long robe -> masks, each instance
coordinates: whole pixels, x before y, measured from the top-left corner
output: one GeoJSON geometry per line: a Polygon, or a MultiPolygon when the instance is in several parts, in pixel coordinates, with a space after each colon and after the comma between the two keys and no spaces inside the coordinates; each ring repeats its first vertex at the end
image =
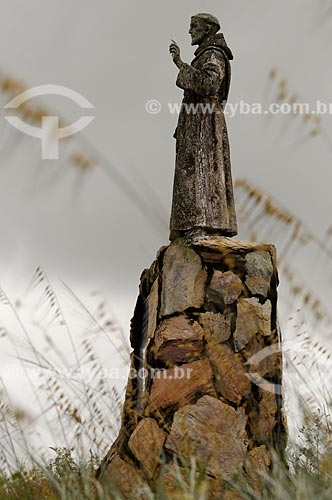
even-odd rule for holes
{"type": "Polygon", "coordinates": [[[231,169],[229,142],[223,108],[224,103],[227,99],[230,85],[231,71],[229,59],[233,57],[221,33],[212,40],[208,41],[195,52],[196,56],[191,65],[185,64],[181,67],[177,79],[177,86],[184,90],[183,102],[175,134],[176,142],[176,164],[174,181],[172,211],[170,225],[170,239],[172,240],[185,235],[192,231],[230,236],[237,235],[237,228],[231,169]]]}

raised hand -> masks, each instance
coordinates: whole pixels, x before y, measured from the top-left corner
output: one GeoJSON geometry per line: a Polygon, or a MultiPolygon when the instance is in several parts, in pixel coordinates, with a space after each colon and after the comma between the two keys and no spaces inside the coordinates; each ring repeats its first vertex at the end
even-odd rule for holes
{"type": "Polygon", "coordinates": [[[173,60],[174,63],[178,66],[183,62],[181,58],[181,53],[180,48],[177,43],[173,40],[170,41],[172,42],[169,48],[169,50],[172,56],[173,60]]]}

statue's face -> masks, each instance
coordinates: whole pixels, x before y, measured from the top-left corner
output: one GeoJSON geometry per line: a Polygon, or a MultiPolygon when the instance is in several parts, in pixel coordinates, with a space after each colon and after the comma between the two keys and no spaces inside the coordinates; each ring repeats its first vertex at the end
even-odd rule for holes
{"type": "Polygon", "coordinates": [[[210,31],[210,28],[207,23],[204,22],[204,20],[197,18],[193,18],[191,21],[189,33],[191,35],[192,41],[192,45],[200,45],[202,42],[208,35],[210,31]]]}

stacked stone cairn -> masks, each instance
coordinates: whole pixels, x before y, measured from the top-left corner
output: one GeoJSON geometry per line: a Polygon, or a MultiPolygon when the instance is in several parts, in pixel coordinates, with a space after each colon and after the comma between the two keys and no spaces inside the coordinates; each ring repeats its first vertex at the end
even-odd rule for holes
{"type": "Polygon", "coordinates": [[[178,483],[177,474],[195,461],[198,473],[203,471],[206,486],[209,490],[205,498],[218,499],[236,499],[242,496],[231,489],[229,480],[241,474],[246,475],[254,490],[260,489],[259,473],[268,473],[271,467],[271,452],[276,451],[282,458],[286,447],[287,433],[283,411],[281,339],[277,321],[277,292],[278,280],[275,249],[273,245],[257,244],[221,237],[191,239],[179,239],[159,251],[155,263],[142,274],[139,294],[131,327],[131,372],[127,387],[120,433],[104,461],[101,472],[117,489],[125,499],[146,498],[142,490],[143,484],[148,484],[152,491],[165,491],[170,499],[183,498],[183,490],[178,483]]]}

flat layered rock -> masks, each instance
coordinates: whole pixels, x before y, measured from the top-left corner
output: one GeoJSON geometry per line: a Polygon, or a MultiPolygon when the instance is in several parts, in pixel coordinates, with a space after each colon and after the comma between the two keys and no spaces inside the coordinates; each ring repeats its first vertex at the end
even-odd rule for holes
{"type": "Polygon", "coordinates": [[[182,406],[185,404],[190,403],[197,393],[201,393],[214,394],[213,377],[212,369],[208,359],[202,361],[198,361],[161,371],[153,382],[150,397],[150,405],[152,409],[165,408],[171,406],[182,406]]]}
{"type": "Polygon", "coordinates": [[[205,339],[209,341],[213,341],[217,343],[221,343],[225,342],[230,339],[231,333],[232,319],[231,315],[210,312],[206,312],[199,315],[199,322],[203,327],[205,339]]]}
{"type": "Polygon", "coordinates": [[[283,415],[281,334],[277,325],[277,271],[274,247],[221,237],[202,238],[197,236],[194,240],[187,238],[178,239],[162,250],[149,270],[143,273],[132,326],[131,344],[133,348],[131,374],[137,373],[138,377],[129,377],[123,411],[120,435],[104,462],[105,468],[123,498],[142,500],[142,480],[155,492],[165,492],[171,500],[183,500],[194,476],[202,480],[202,491],[197,487],[194,495],[211,500],[243,500],[226,478],[233,478],[236,482],[236,472],[246,475],[253,493],[261,494],[260,473],[270,473],[271,465],[270,449],[280,454],[282,461],[286,443],[286,427],[283,415]],[[195,457],[196,470],[184,465],[195,457]],[[161,458],[167,457],[166,470],[161,465],[161,458]],[[180,483],[174,478],[180,475],[180,483]]]}
{"type": "Polygon", "coordinates": [[[175,313],[180,313],[190,308],[201,308],[204,302],[207,275],[206,271],[202,269],[202,263],[200,258],[196,252],[187,246],[180,244],[172,244],[165,253],[163,263],[162,284],[161,307],[160,317],[171,315],[175,313]]]}
{"type": "Polygon", "coordinates": [[[260,295],[266,298],[270,288],[271,280],[274,270],[270,253],[265,251],[255,251],[257,252],[252,252],[246,255],[246,269],[247,275],[245,283],[248,288],[253,295],[260,295]]]}
{"type": "Polygon", "coordinates": [[[194,405],[189,405],[178,410],[175,414],[171,432],[166,442],[166,448],[175,453],[189,458],[195,455],[199,464],[206,467],[207,472],[217,477],[221,477],[225,474],[232,476],[243,466],[247,443],[246,425],[247,419],[243,407],[237,410],[210,396],[204,396],[194,405]]]}
{"type": "Polygon", "coordinates": [[[128,446],[134,455],[141,464],[145,473],[150,479],[153,477],[155,470],[159,463],[162,450],[167,435],[160,428],[155,420],[150,418],[146,418],[141,421],[136,428],[129,439],[128,446]]]}
{"type": "Polygon", "coordinates": [[[158,277],[154,282],[150,291],[148,299],[148,337],[153,339],[156,328],[158,316],[159,294],[159,288],[158,277]]]}
{"type": "Polygon", "coordinates": [[[251,385],[250,381],[243,366],[243,362],[238,357],[227,345],[217,345],[212,343],[207,345],[207,352],[213,371],[215,378],[215,384],[218,392],[227,400],[238,404],[242,399],[242,398],[250,393],[251,385]]]}
{"type": "Polygon", "coordinates": [[[245,348],[254,335],[259,334],[266,336],[271,335],[271,320],[272,306],[270,301],[268,300],[262,305],[257,298],[251,298],[247,299],[239,299],[237,306],[237,312],[236,329],[234,333],[234,343],[236,352],[240,351],[245,348]]]}
{"type": "Polygon", "coordinates": [[[123,460],[118,455],[117,454],[107,468],[107,477],[111,485],[116,487],[126,500],[137,500],[145,498],[142,492],[143,490],[143,481],[139,474],[133,465],[123,460]]]}
{"type": "Polygon", "coordinates": [[[255,440],[262,443],[271,442],[272,438],[272,433],[277,421],[276,419],[277,407],[276,397],[274,393],[263,390],[261,390],[262,397],[259,403],[258,408],[254,408],[250,413],[249,422],[249,428],[255,440]]]}
{"type": "Polygon", "coordinates": [[[239,277],[231,271],[224,272],[218,271],[214,271],[211,282],[207,290],[207,294],[206,296],[208,301],[211,302],[220,307],[224,307],[224,305],[229,305],[235,302],[239,297],[243,289],[243,284],[239,277]]]}
{"type": "Polygon", "coordinates": [[[262,479],[260,474],[265,474],[269,472],[271,463],[271,457],[269,452],[263,444],[262,446],[254,448],[248,452],[248,461],[246,464],[245,469],[249,479],[250,483],[257,492],[262,491],[262,479]]]}
{"type": "Polygon", "coordinates": [[[254,448],[248,452],[250,462],[252,466],[255,470],[263,471],[267,472],[269,467],[271,464],[271,458],[270,454],[265,445],[262,445],[262,446],[254,448]]]}
{"type": "Polygon", "coordinates": [[[268,376],[270,377],[281,376],[282,370],[282,357],[281,346],[277,343],[269,346],[265,346],[262,340],[254,336],[243,350],[242,352],[247,361],[246,365],[248,365],[250,373],[263,377],[268,376]]]}
{"type": "MultiPolygon", "coordinates": [[[[187,497],[185,493],[191,491],[192,478],[190,476],[191,472],[190,468],[186,469],[173,465],[172,466],[168,466],[166,474],[163,476],[162,487],[166,492],[168,500],[183,500],[187,497]]],[[[207,476],[202,477],[201,471],[197,470],[195,477],[195,494],[197,499],[216,500],[223,498],[224,489],[224,483],[221,479],[217,480],[207,476]]]]}
{"type": "Polygon", "coordinates": [[[176,472],[168,471],[164,476],[163,480],[162,487],[165,491],[167,495],[167,499],[170,500],[183,500],[184,495],[183,486],[180,485],[178,480],[176,478],[176,472]]]}
{"type": "Polygon", "coordinates": [[[200,359],[203,347],[203,341],[204,333],[202,328],[198,322],[189,320],[186,316],[181,315],[163,320],[160,324],[155,335],[155,340],[154,353],[156,361],[161,361],[164,363],[188,363],[200,359]]]}
{"type": "Polygon", "coordinates": [[[245,253],[253,251],[275,251],[275,247],[273,245],[256,243],[251,242],[227,237],[218,237],[211,238],[213,237],[201,238],[193,241],[192,244],[193,246],[200,247],[207,249],[226,255],[229,253],[237,253],[242,255],[245,253]]]}
{"type": "Polygon", "coordinates": [[[220,498],[222,498],[222,500],[245,500],[245,497],[243,496],[238,492],[234,490],[229,490],[225,492],[222,497],[221,497],[218,497],[212,500],[220,500],[220,498]]]}

